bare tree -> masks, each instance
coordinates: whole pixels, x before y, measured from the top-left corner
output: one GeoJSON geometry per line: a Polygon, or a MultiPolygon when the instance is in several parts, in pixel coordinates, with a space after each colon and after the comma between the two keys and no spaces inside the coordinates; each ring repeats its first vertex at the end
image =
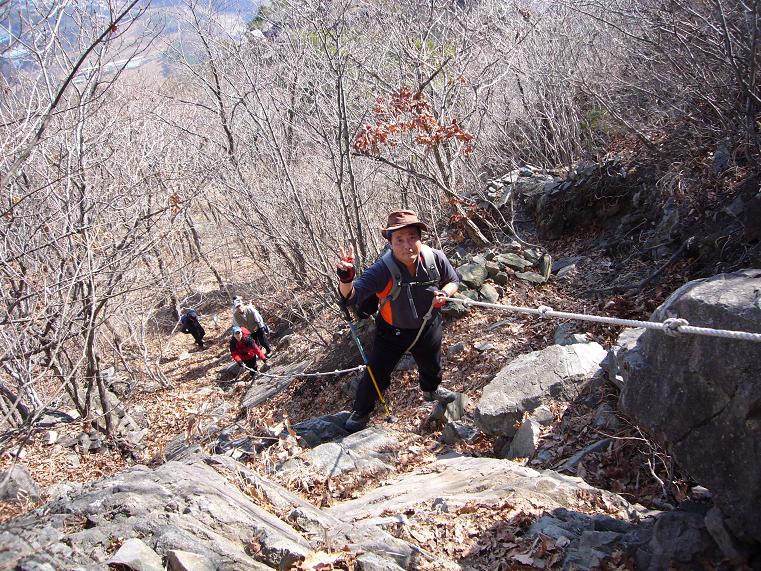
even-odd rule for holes
{"type": "MultiPolygon", "coordinates": [[[[125,140],[133,140],[137,117],[129,107],[129,97],[114,88],[127,63],[150,42],[150,35],[132,38],[127,32],[144,10],[134,10],[137,2],[127,2],[113,10],[95,11],[65,3],[44,5],[45,12],[33,12],[37,5],[21,5],[18,17],[26,25],[17,42],[25,51],[28,63],[6,79],[2,116],[3,173],[0,182],[5,201],[0,228],[4,250],[0,263],[3,309],[0,326],[5,343],[0,359],[4,373],[0,378],[12,421],[16,410],[29,423],[65,390],[83,416],[90,414],[95,401],[103,412],[111,406],[101,375],[100,334],[109,305],[138,286],[133,264],[153,243],[152,227],[168,208],[163,204],[148,204],[130,197],[144,174],[143,166],[123,154],[125,140]]],[[[106,414],[100,427],[108,433],[112,428],[112,419],[106,414]]]]}

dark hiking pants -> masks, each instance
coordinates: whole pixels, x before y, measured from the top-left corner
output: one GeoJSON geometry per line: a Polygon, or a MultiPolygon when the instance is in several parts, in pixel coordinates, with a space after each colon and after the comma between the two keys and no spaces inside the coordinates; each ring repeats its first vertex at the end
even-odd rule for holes
{"type": "Polygon", "coordinates": [[[194,339],[196,344],[203,347],[203,338],[205,335],[205,331],[201,325],[197,322],[191,322],[186,325],[182,331],[187,334],[191,334],[194,339]]]}
{"type": "MultiPolygon", "coordinates": [[[[372,352],[369,358],[369,365],[382,393],[389,387],[391,374],[406,350],[416,337],[418,329],[397,329],[388,324],[379,316],[376,320],[376,332],[372,352]]],[[[436,390],[442,380],[441,353],[442,331],[442,317],[436,314],[426,325],[414,347],[410,351],[418,366],[420,390],[428,392],[436,390]]],[[[374,408],[378,396],[367,369],[358,385],[353,410],[362,415],[369,414],[374,408]]]]}
{"type": "Polygon", "coordinates": [[[271,350],[270,346],[265,336],[265,334],[262,328],[258,328],[253,334],[256,341],[258,345],[264,349],[267,354],[269,354],[271,350]]]}

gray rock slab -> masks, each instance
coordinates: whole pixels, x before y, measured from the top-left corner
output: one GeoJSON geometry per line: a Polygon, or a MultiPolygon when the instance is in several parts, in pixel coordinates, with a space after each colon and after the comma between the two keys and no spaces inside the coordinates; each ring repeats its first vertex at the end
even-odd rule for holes
{"type": "Polygon", "coordinates": [[[314,530],[314,526],[326,529],[338,525],[339,521],[279,484],[260,475],[234,460],[226,456],[215,455],[206,459],[207,463],[213,466],[222,466],[238,474],[247,484],[255,487],[267,501],[280,511],[299,510],[299,518],[306,518],[311,522],[309,528],[314,530]]]}
{"type": "Polygon", "coordinates": [[[499,264],[495,261],[487,261],[485,264],[489,278],[493,278],[500,270],[499,264]]]}
{"type": "Polygon", "coordinates": [[[590,516],[560,507],[545,514],[534,522],[528,532],[529,538],[540,534],[555,540],[556,544],[565,550],[562,569],[581,570],[598,568],[605,558],[610,556],[619,550],[631,555],[639,548],[647,543],[652,535],[653,522],[649,520],[641,521],[631,521],[616,519],[606,516],[590,516]]]}
{"type": "Polygon", "coordinates": [[[458,267],[457,271],[460,276],[462,281],[471,288],[477,289],[481,287],[488,276],[488,272],[484,264],[473,263],[471,262],[458,267]]]}
{"type": "Polygon", "coordinates": [[[624,380],[622,375],[621,366],[623,355],[635,347],[640,336],[645,332],[645,328],[627,328],[620,333],[615,344],[609,349],[606,357],[600,364],[607,377],[608,381],[620,389],[622,389],[624,380]]]}
{"type": "Polygon", "coordinates": [[[175,461],[186,460],[198,455],[204,453],[200,444],[187,441],[184,435],[178,435],[169,442],[164,448],[161,454],[162,458],[166,461],[175,461]]]}
{"type": "Polygon", "coordinates": [[[237,378],[241,373],[244,369],[236,362],[229,364],[219,371],[219,381],[224,382],[228,382],[233,380],[237,378]]]}
{"type": "Polygon", "coordinates": [[[484,432],[511,437],[515,434],[514,424],[521,421],[524,412],[531,412],[545,400],[561,398],[571,400],[575,397],[580,384],[598,374],[600,361],[606,356],[606,351],[597,343],[563,346],[554,345],[542,350],[529,353],[518,357],[501,370],[489,384],[484,388],[475,413],[476,422],[484,432]]]}
{"type": "Polygon", "coordinates": [[[499,299],[499,293],[495,287],[488,283],[484,283],[479,290],[479,295],[482,301],[488,303],[497,303],[499,299]]]}
{"type": "Polygon", "coordinates": [[[543,426],[547,426],[551,424],[555,421],[555,416],[547,405],[539,405],[531,414],[530,418],[538,423],[543,426]]]}
{"type": "Polygon", "coordinates": [[[719,562],[722,558],[720,551],[705,527],[704,518],[701,514],[681,511],[673,511],[660,514],[656,520],[650,541],[637,551],[636,561],[638,568],[655,571],[663,568],[663,563],[667,561],[672,563],[677,568],[694,561],[702,560],[708,564],[709,568],[719,568],[711,564],[712,561],[719,562]]]}
{"type": "Polygon", "coordinates": [[[575,324],[571,323],[561,323],[556,329],[554,333],[554,342],[558,345],[570,345],[576,343],[586,343],[590,341],[589,337],[584,333],[575,333],[575,324]]]}
{"type": "Polygon", "coordinates": [[[293,425],[293,429],[303,440],[308,447],[313,447],[323,443],[347,436],[349,433],[345,430],[344,425],[350,414],[347,410],[331,415],[326,415],[298,423],[293,425]]]}
{"type": "Polygon", "coordinates": [[[480,353],[495,349],[495,347],[493,344],[486,342],[481,341],[473,344],[473,348],[480,353]]]}
{"type": "Polygon", "coordinates": [[[357,558],[357,562],[361,571],[404,571],[404,568],[399,566],[395,562],[381,557],[373,553],[364,553],[357,558]]]}
{"type": "Polygon", "coordinates": [[[167,554],[168,571],[216,571],[216,567],[211,560],[204,556],[196,553],[178,550],[172,550],[167,554]]]}
{"type": "Polygon", "coordinates": [[[477,433],[477,430],[473,427],[465,423],[458,421],[454,421],[446,424],[442,431],[441,440],[445,443],[451,445],[455,444],[459,440],[471,441],[477,433]]]}
{"type": "MultiPolygon", "coordinates": [[[[758,379],[761,368],[761,343],[692,335],[668,336],[658,331],[648,330],[639,337],[637,345],[620,355],[624,383],[618,407],[668,447],[682,468],[713,493],[716,506],[727,516],[727,524],[741,539],[761,541],[761,432],[761,384],[758,379]]],[[[673,293],[654,313],[651,319],[658,322],[673,316],[687,319],[692,325],[761,333],[761,270],[755,268],[690,282],[673,293]]]]}
{"type": "Polygon", "coordinates": [[[465,350],[466,346],[464,342],[459,341],[451,345],[450,345],[447,351],[447,356],[450,357],[461,353],[465,350]]]}
{"type": "Polygon", "coordinates": [[[524,281],[536,284],[540,284],[546,281],[545,277],[535,272],[516,272],[515,276],[524,281]]]}
{"type": "Polygon", "coordinates": [[[505,285],[509,282],[509,276],[510,275],[505,272],[499,272],[494,276],[493,280],[496,284],[501,285],[505,285]]]}
{"type": "Polygon", "coordinates": [[[324,443],[310,450],[307,454],[310,463],[323,475],[332,477],[351,472],[355,472],[362,475],[384,474],[395,470],[389,462],[391,456],[383,450],[391,450],[398,447],[399,443],[396,437],[381,428],[371,426],[363,430],[345,437],[339,441],[324,443]]]}
{"type": "Polygon", "coordinates": [[[535,421],[530,419],[523,422],[511,442],[507,454],[507,458],[511,459],[518,458],[529,458],[533,456],[536,451],[539,440],[541,425],[535,421]]]}
{"type": "Polygon", "coordinates": [[[452,569],[453,565],[414,545],[395,537],[389,533],[372,524],[354,522],[350,524],[344,524],[341,528],[332,530],[336,541],[345,541],[347,546],[354,552],[362,551],[376,555],[404,569],[426,568],[441,569],[452,569]]]}
{"type": "Polygon", "coordinates": [[[523,257],[531,263],[533,264],[539,262],[541,258],[541,254],[538,250],[532,248],[523,250],[523,257]]]}
{"type": "Polygon", "coordinates": [[[114,555],[108,562],[109,566],[118,565],[124,566],[134,571],[163,571],[164,569],[162,558],[152,549],[139,539],[135,538],[130,538],[125,541],[114,555]]]}
{"type": "Polygon", "coordinates": [[[522,271],[533,264],[515,253],[503,253],[495,256],[495,261],[502,265],[518,271],[522,271]]]}
{"type": "Polygon", "coordinates": [[[115,476],[90,484],[66,498],[61,498],[13,521],[13,534],[0,533],[0,540],[21,560],[28,556],[39,560],[43,555],[55,553],[58,568],[70,569],[91,564],[107,552],[115,539],[140,534],[144,543],[162,557],[172,550],[190,551],[204,555],[220,569],[223,564],[228,569],[265,569],[279,566],[282,562],[306,555],[311,549],[307,540],[291,527],[255,503],[227,478],[238,479],[238,470],[224,475],[198,458],[183,462],[169,462],[153,469],[142,466],[135,466],[115,476]],[[255,559],[246,552],[255,537],[260,549],[255,559]],[[62,545],[76,548],[63,558],[59,552],[62,545]],[[86,521],[88,528],[82,529],[82,521],[86,521]]]}
{"type": "Polygon", "coordinates": [[[379,452],[385,449],[391,449],[399,446],[398,440],[394,434],[379,427],[371,426],[361,431],[350,435],[340,440],[341,444],[348,448],[357,452],[363,451],[374,452],[379,452]]]}
{"type": "Polygon", "coordinates": [[[553,262],[551,269],[551,273],[558,273],[562,269],[575,264],[583,258],[580,256],[574,256],[572,257],[567,257],[561,258],[553,262]]]}
{"type": "Polygon", "coordinates": [[[445,417],[449,422],[457,421],[464,417],[466,412],[472,401],[467,395],[458,392],[453,402],[447,404],[444,411],[445,417]]]}
{"type": "MultiPolygon", "coordinates": [[[[507,460],[467,457],[448,453],[427,466],[426,471],[436,472],[436,478],[429,478],[430,474],[406,473],[387,481],[385,485],[366,494],[362,498],[347,501],[323,511],[343,521],[361,520],[367,518],[381,517],[382,513],[402,513],[417,504],[432,502],[439,497],[452,502],[469,501],[498,502],[505,497],[524,498],[544,502],[548,506],[574,505],[580,490],[595,490],[580,479],[561,475],[551,471],[539,472],[507,460]]],[[[625,500],[609,492],[599,491],[608,501],[622,509],[628,509],[629,505],[625,500]]]]}
{"type": "Polygon", "coordinates": [[[555,275],[558,279],[563,278],[572,272],[576,269],[576,264],[570,264],[570,265],[560,268],[555,275]]]}
{"type": "Polygon", "coordinates": [[[39,488],[29,473],[26,467],[20,464],[16,464],[9,470],[0,472],[0,499],[5,500],[17,501],[34,500],[40,499],[41,493],[39,488]]]}
{"type": "MultiPolygon", "coordinates": [[[[206,460],[211,464],[224,466],[235,471],[248,484],[255,487],[262,495],[268,501],[280,511],[289,511],[286,521],[316,537],[330,537],[334,543],[348,545],[357,552],[372,552],[379,558],[408,569],[409,562],[418,557],[430,561],[436,561],[434,557],[374,526],[358,524],[350,520],[344,522],[326,510],[321,510],[278,484],[267,479],[225,456],[214,456],[206,460]]],[[[364,447],[368,450],[378,452],[386,447],[394,445],[395,439],[383,430],[371,427],[345,438],[349,446],[356,448],[364,447]]]]}
{"type": "MultiPolygon", "coordinates": [[[[447,304],[441,309],[442,313],[446,314],[456,318],[462,317],[468,314],[470,310],[465,304],[456,302],[447,302],[447,304]]],[[[455,293],[454,298],[463,299],[466,297],[461,293],[455,293]]]]}
{"type": "Polygon", "coordinates": [[[302,362],[282,366],[274,367],[267,372],[273,375],[278,375],[278,377],[274,377],[259,375],[252,381],[245,394],[241,402],[241,408],[250,409],[255,407],[271,398],[273,396],[286,389],[295,379],[299,373],[303,372],[311,365],[311,361],[300,361],[302,362]]]}
{"type": "Polygon", "coordinates": [[[36,422],[36,426],[43,428],[54,427],[63,424],[67,424],[75,421],[76,419],[63,411],[55,410],[46,410],[36,422]]]}
{"type": "Polygon", "coordinates": [[[309,451],[307,455],[311,464],[318,472],[327,477],[335,477],[349,472],[353,472],[367,476],[387,473],[393,470],[392,466],[383,462],[379,457],[366,454],[359,454],[336,442],[329,442],[318,446],[309,451]]]}

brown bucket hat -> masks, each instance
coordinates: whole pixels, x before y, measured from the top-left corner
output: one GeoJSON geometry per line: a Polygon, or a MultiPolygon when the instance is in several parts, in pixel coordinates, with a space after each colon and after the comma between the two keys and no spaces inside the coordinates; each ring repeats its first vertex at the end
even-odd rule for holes
{"type": "Polygon", "coordinates": [[[415,226],[421,229],[421,231],[428,231],[427,225],[419,220],[416,213],[410,210],[397,210],[391,212],[388,217],[387,226],[381,229],[381,233],[384,238],[388,239],[391,232],[407,226],[415,226]]]}

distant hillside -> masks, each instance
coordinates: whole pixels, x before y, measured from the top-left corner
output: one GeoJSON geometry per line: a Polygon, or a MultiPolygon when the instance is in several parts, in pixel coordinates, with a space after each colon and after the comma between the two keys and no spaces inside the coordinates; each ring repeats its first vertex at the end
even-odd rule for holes
{"type": "MultiPolygon", "coordinates": [[[[138,2],[134,11],[145,9],[145,13],[127,31],[124,38],[130,47],[112,56],[105,66],[117,70],[130,60],[127,69],[151,69],[164,76],[172,74],[173,62],[180,56],[192,63],[200,61],[193,48],[198,41],[189,4],[180,0],[159,0],[150,2],[138,2]],[[138,55],[133,54],[134,43],[150,41],[150,45],[138,55]]],[[[32,28],[50,30],[55,24],[56,12],[42,11],[29,4],[12,2],[0,15],[0,67],[4,75],[9,75],[13,69],[33,69],[39,59],[34,56],[33,42],[27,36],[32,28]]],[[[257,15],[261,2],[257,0],[231,0],[195,7],[197,16],[208,31],[215,36],[239,37],[246,28],[246,24],[257,15]]],[[[77,35],[80,31],[80,15],[72,9],[64,8],[64,15],[55,29],[70,45],[73,54],[78,48],[77,35]]],[[[94,2],[88,5],[88,17],[102,21],[101,28],[109,21],[109,4],[94,2]]]]}

